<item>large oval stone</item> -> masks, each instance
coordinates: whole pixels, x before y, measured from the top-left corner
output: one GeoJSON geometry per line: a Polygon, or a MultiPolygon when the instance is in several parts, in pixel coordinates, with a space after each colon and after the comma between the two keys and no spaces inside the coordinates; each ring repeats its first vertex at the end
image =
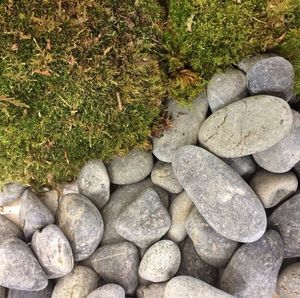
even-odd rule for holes
{"type": "Polygon", "coordinates": [[[201,127],[198,135],[200,143],[210,151],[219,156],[227,158],[249,155],[266,149],[272,146],[284,138],[288,133],[292,125],[293,119],[292,111],[286,101],[277,97],[265,95],[259,95],[257,96],[252,96],[231,104],[221,109],[214,113],[205,121],[201,127]]]}
{"type": "Polygon", "coordinates": [[[201,214],[211,227],[218,233],[229,239],[241,242],[252,242],[260,238],[263,234],[266,228],[266,215],[262,204],[254,192],[248,185],[234,170],[221,160],[206,150],[196,146],[189,145],[180,148],[176,153],[173,163],[174,172],[177,178],[182,185],[201,214]]]}

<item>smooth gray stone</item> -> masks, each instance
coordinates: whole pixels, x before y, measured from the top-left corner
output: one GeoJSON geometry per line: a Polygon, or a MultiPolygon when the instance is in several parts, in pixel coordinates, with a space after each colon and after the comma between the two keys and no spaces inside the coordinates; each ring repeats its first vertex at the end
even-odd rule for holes
{"type": "Polygon", "coordinates": [[[164,298],[221,298],[233,298],[233,296],[222,291],[198,279],[188,276],[176,276],[169,281],[166,286],[164,294],[164,298]]]}
{"type": "Polygon", "coordinates": [[[157,185],[171,193],[177,194],[181,192],[183,188],[175,176],[172,168],[172,164],[159,161],[155,164],[155,165],[151,173],[151,179],[153,183],[153,184],[157,185]]]}
{"type": "Polygon", "coordinates": [[[242,71],[235,69],[229,69],[224,72],[220,73],[216,73],[209,81],[207,87],[207,95],[210,108],[212,112],[214,112],[228,105],[229,104],[244,98],[248,95],[246,76],[242,71]]]}
{"type": "Polygon", "coordinates": [[[169,200],[167,192],[159,187],[153,184],[150,178],[144,180],[137,183],[125,186],[122,186],[113,192],[108,203],[101,211],[103,217],[104,225],[104,231],[103,236],[101,242],[102,245],[105,244],[115,243],[126,240],[122,236],[118,234],[115,228],[116,221],[121,212],[134,201],[139,194],[146,189],[150,187],[154,189],[158,193],[161,200],[166,208],[168,208],[169,200]]]}
{"type": "Polygon", "coordinates": [[[123,185],[135,183],[140,181],[146,178],[150,174],[153,167],[153,157],[152,152],[146,152],[138,149],[134,149],[124,156],[118,156],[112,159],[107,165],[107,169],[111,182],[118,185],[123,185]]]}
{"type": "Polygon", "coordinates": [[[254,56],[247,58],[242,59],[237,65],[237,67],[241,70],[246,73],[258,62],[265,59],[278,56],[277,54],[271,53],[266,53],[262,54],[258,54],[254,56]]]}
{"type": "Polygon", "coordinates": [[[255,241],[261,237],[265,231],[266,227],[266,215],[262,204],[257,196],[249,186],[234,170],[221,160],[204,149],[196,146],[188,145],[179,149],[175,155],[173,165],[174,173],[197,208],[207,222],[216,232],[229,239],[239,242],[251,242],[255,241]]]}
{"type": "Polygon", "coordinates": [[[6,288],[5,288],[1,286],[0,287],[0,298],[7,298],[6,292],[6,288]]]}
{"type": "Polygon", "coordinates": [[[46,207],[34,193],[27,189],[23,194],[21,198],[21,204],[19,216],[22,224],[25,237],[26,240],[30,240],[34,232],[50,224],[54,223],[54,217],[50,210],[46,207]]]}
{"type": "Polygon", "coordinates": [[[182,258],[180,267],[178,271],[177,275],[185,275],[193,277],[201,280],[211,285],[215,285],[217,280],[218,274],[218,269],[208,264],[200,258],[195,248],[191,239],[187,237],[184,244],[182,248],[181,254],[182,258]]]}
{"type": "Polygon", "coordinates": [[[261,169],[255,173],[249,184],[258,196],[262,202],[265,208],[270,208],[275,206],[286,199],[290,197],[297,191],[298,185],[298,180],[295,174],[289,172],[278,174],[272,173],[261,169]]]}
{"type": "Polygon", "coordinates": [[[38,196],[40,200],[50,211],[53,215],[54,217],[55,215],[58,207],[59,201],[59,195],[57,191],[55,190],[48,190],[50,191],[43,192],[38,195],[38,196]]]}
{"type": "Polygon", "coordinates": [[[98,284],[99,276],[91,268],[84,266],[75,266],[72,272],[65,276],[58,279],[53,291],[51,298],[86,298],[91,292],[97,288],[98,284]]]}
{"type": "Polygon", "coordinates": [[[292,64],[287,60],[281,57],[271,57],[259,61],[248,71],[246,76],[247,80],[248,88],[251,94],[266,94],[280,97],[290,101],[293,95],[294,83],[294,79],[295,73],[292,64]]]}
{"type": "Polygon", "coordinates": [[[98,288],[92,292],[86,297],[88,298],[125,298],[125,293],[124,289],[120,286],[116,284],[107,284],[103,286],[99,288],[98,288]]]}
{"type": "Polygon", "coordinates": [[[277,283],[277,293],[279,294],[280,298],[299,298],[300,296],[300,262],[297,262],[286,267],[279,275],[277,283]]]}
{"type": "Polygon", "coordinates": [[[78,185],[79,193],[87,197],[100,209],[108,202],[110,195],[110,180],[105,166],[102,160],[92,160],[87,162],[80,171],[78,177],[78,185]]]}
{"type": "Polygon", "coordinates": [[[75,261],[80,261],[89,257],[97,248],[102,238],[104,226],[100,212],[93,203],[89,201],[89,199],[79,194],[67,194],[60,200],[57,212],[57,224],[63,232],[69,241],[73,251],[75,261]]]}
{"type": "Polygon", "coordinates": [[[70,182],[66,182],[58,185],[57,188],[59,192],[60,196],[61,197],[62,197],[67,194],[72,193],[79,193],[78,182],[78,180],[77,179],[70,182]]]}
{"type": "Polygon", "coordinates": [[[152,283],[148,285],[142,285],[137,288],[137,298],[163,298],[165,286],[166,286],[166,282],[162,282],[164,283],[152,283]]]}
{"type": "Polygon", "coordinates": [[[208,108],[208,102],[205,94],[200,94],[193,102],[190,106],[186,107],[179,106],[175,101],[170,101],[168,104],[168,114],[171,119],[172,123],[171,127],[170,127],[163,132],[162,136],[153,138],[153,154],[160,160],[166,162],[172,162],[173,156],[176,150],[182,146],[189,144],[197,144],[197,135],[200,127],[203,121],[205,120],[208,108]]]}
{"type": "Polygon", "coordinates": [[[129,242],[122,242],[114,244],[104,245],[97,249],[94,254],[90,257],[91,264],[94,269],[107,283],[115,283],[121,285],[125,290],[126,294],[130,294],[134,293],[138,284],[138,277],[139,255],[137,248],[133,244],[129,242]]]}
{"type": "Polygon", "coordinates": [[[2,215],[0,215],[0,238],[1,242],[7,239],[12,238],[18,238],[23,239],[24,237],[23,233],[18,226],[2,215]]]}
{"type": "Polygon", "coordinates": [[[267,95],[252,96],[231,104],[219,110],[207,118],[202,125],[199,132],[199,143],[213,153],[221,157],[227,158],[240,157],[256,153],[267,149],[274,145],[287,136],[291,128],[293,120],[292,112],[287,102],[280,98],[267,95]]]}
{"type": "Polygon", "coordinates": [[[0,205],[3,206],[21,197],[26,189],[29,187],[27,186],[25,186],[19,183],[8,183],[7,185],[6,183],[0,191],[0,205]]]}
{"type": "Polygon", "coordinates": [[[284,257],[287,258],[300,257],[300,194],[297,194],[290,199],[286,201],[278,207],[274,211],[269,218],[268,223],[271,227],[279,231],[283,240],[284,246],[284,257]]]}
{"type": "Polygon", "coordinates": [[[186,230],[193,243],[196,250],[201,259],[207,263],[217,268],[225,267],[234,252],[238,246],[238,242],[229,239],[224,237],[211,228],[195,207],[190,214],[187,220],[186,225],[186,230]]]}
{"type": "MultiPolygon", "coordinates": [[[[47,286],[47,287],[39,291],[24,291],[12,289],[9,289],[8,292],[7,298],[51,298],[52,293],[54,286],[54,285],[50,280],[47,286]]],[[[0,296],[1,298],[5,298],[3,297],[2,297],[0,296]]]]}
{"type": "Polygon", "coordinates": [[[137,197],[129,206],[124,209],[117,219],[115,228],[120,235],[126,239],[134,243],[139,247],[144,248],[149,246],[161,238],[169,229],[171,225],[171,220],[168,212],[161,201],[158,194],[151,188],[148,188],[137,196],[137,197]]]}
{"type": "Polygon", "coordinates": [[[269,148],[261,152],[256,153],[253,156],[256,162],[263,168],[271,172],[278,173],[283,173],[288,171],[292,169],[296,163],[300,160],[300,113],[293,110],[292,112],[293,118],[293,123],[291,129],[287,135],[280,141],[276,144],[269,148]]]}
{"type": "Polygon", "coordinates": [[[35,232],[32,238],[31,245],[34,252],[39,262],[43,268],[49,279],[58,278],[63,276],[71,272],[74,266],[74,262],[72,250],[70,244],[60,228],[53,224],[47,226],[40,231],[35,232]]]}
{"type": "Polygon", "coordinates": [[[48,280],[46,275],[31,251],[28,247],[22,240],[15,238],[10,238],[0,243],[0,285],[8,288],[20,290],[31,291],[36,291],[44,289],[48,285],[48,280]]]}

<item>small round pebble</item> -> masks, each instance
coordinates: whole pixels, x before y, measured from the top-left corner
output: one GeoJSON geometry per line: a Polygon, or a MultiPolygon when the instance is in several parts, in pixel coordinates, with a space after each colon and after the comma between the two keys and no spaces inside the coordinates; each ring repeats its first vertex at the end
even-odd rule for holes
{"type": "Polygon", "coordinates": [[[299,298],[300,296],[300,262],[297,262],[286,267],[279,275],[277,285],[277,293],[279,294],[280,298],[299,298]]]}
{"type": "Polygon", "coordinates": [[[137,292],[137,298],[154,298],[152,297],[159,298],[163,298],[164,296],[164,291],[166,284],[166,282],[162,282],[164,283],[152,283],[148,285],[142,285],[138,287],[137,292]]]}
{"type": "MultiPolygon", "coordinates": [[[[51,298],[54,286],[53,282],[49,281],[47,287],[39,291],[23,291],[19,290],[11,289],[8,290],[7,298],[51,298]]],[[[6,296],[5,297],[1,297],[1,295],[0,294],[0,298],[5,298],[6,296]]]]}
{"type": "Polygon", "coordinates": [[[88,298],[125,298],[125,293],[124,289],[120,286],[116,284],[107,284],[103,286],[99,288],[98,288],[92,292],[86,297],[88,298]]]}

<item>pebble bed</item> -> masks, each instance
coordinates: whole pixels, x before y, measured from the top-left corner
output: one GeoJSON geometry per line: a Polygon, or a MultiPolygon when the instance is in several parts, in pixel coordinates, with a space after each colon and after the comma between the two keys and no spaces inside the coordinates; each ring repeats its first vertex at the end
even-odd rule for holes
{"type": "Polygon", "coordinates": [[[300,174],[300,115],[297,109],[297,98],[293,95],[294,73],[292,65],[282,57],[266,54],[243,60],[236,67],[214,75],[208,85],[206,94],[200,94],[189,107],[183,107],[172,101],[168,101],[168,112],[173,124],[159,137],[153,138],[153,152],[144,152],[136,149],[107,163],[100,160],[91,160],[83,166],[75,181],[59,185],[58,189],[46,189],[39,193],[27,186],[16,183],[6,184],[0,194],[0,298],[122,298],[127,297],[150,298],[221,298],[229,297],[272,298],[277,297],[300,298],[300,193],[297,187],[300,174]]]}

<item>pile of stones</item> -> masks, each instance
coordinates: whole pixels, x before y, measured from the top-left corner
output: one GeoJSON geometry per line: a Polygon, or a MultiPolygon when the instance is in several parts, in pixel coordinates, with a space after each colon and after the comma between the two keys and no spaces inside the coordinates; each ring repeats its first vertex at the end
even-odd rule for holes
{"type": "Polygon", "coordinates": [[[75,181],[59,185],[57,189],[36,192],[28,186],[12,183],[5,185],[0,194],[0,298],[22,298],[122,298],[127,297],[150,298],[178,298],[251,297],[255,298],[300,297],[300,194],[298,190],[298,178],[300,174],[300,115],[297,109],[297,99],[293,94],[294,69],[288,61],[275,55],[260,55],[241,61],[236,68],[215,75],[208,84],[207,94],[200,94],[190,106],[182,106],[173,101],[168,101],[168,112],[173,124],[158,137],[153,138],[153,152],[146,152],[136,149],[105,164],[102,160],[91,160],[82,167],[75,181]]]}

